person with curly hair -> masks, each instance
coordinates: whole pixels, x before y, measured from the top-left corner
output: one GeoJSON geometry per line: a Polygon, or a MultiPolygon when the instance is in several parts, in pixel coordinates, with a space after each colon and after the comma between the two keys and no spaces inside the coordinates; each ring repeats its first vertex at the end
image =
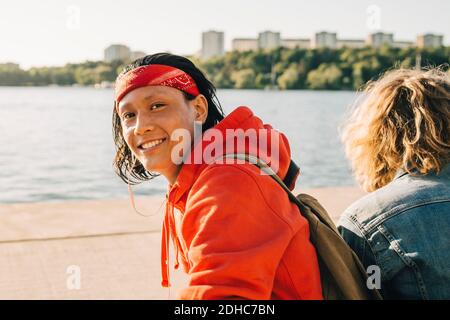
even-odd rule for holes
{"type": "Polygon", "coordinates": [[[342,236],[357,254],[365,266],[378,268],[382,295],[388,299],[450,299],[450,85],[449,74],[439,69],[421,70],[402,69],[390,71],[378,80],[370,83],[362,95],[362,102],[357,103],[344,128],[342,136],[346,151],[356,177],[364,189],[370,193],[349,207],[340,218],[339,226],[342,236]]]}

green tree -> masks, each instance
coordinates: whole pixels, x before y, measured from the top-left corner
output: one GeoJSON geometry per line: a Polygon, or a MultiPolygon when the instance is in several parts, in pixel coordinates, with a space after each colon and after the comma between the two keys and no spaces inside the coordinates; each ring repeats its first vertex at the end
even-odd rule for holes
{"type": "Polygon", "coordinates": [[[7,63],[3,64],[0,64],[0,86],[11,86],[26,85],[30,80],[28,74],[17,65],[12,63],[7,63]]]}
{"type": "Polygon", "coordinates": [[[70,85],[74,83],[75,83],[75,78],[73,72],[67,68],[63,67],[61,68],[56,68],[52,71],[50,76],[51,82],[51,83],[61,85],[70,85]]]}
{"type": "Polygon", "coordinates": [[[115,79],[117,75],[115,71],[111,66],[107,65],[98,65],[94,70],[96,83],[101,83],[99,82],[106,81],[113,82],[115,79]]]}
{"type": "Polygon", "coordinates": [[[97,78],[94,69],[90,68],[88,68],[78,67],[75,71],[74,78],[75,76],[76,83],[83,85],[92,85],[96,83],[97,83],[97,78]]]}
{"type": "Polygon", "coordinates": [[[307,83],[311,89],[339,89],[342,84],[342,71],[334,64],[330,64],[324,63],[319,66],[319,68],[309,72],[307,78],[307,83]]]}
{"type": "Polygon", "coordinates": [[[233,88],[234,84],[230,76],[229,72],[228,72],[225,70],[221,70],[217,72],[212,79],[215,86],[219,88],[233,88]]]}
{"type": "Polygon", "coordinates": [[[247,68],[249,69],[244,69],[235,71],[231,74],[231,78],[234,82],[235,84],[235,88],[240,89],[245,89],[254,88],[255,86],[255,72],[253,69],[247,68]]]}
{"type": "MultiPolygon", "coordinates": [[[[236,51],[228,52],[222,57],[214,57],[205,61],[194,57],[189,57],[207,76],[219,88],[264,88],[272,84],[272,78],[276,80],[279,87],[283,89],[344,89],[359,88],[372,79],[376,79],[387,70],[396,67],[414,67],[416,63],[416,55],[420,54],[422,67],[443,65],[446,71],[450,62],[450,47],[420,49],[413,47],[400,49],[386,46],[379,48],[372,47],[332,49],[323,48],[317,49],[282,48],[241,52],[236,51]]],[[[47,85],[51,84],[68,85],[75,83],[86,85],[91,85],[104,81],[114,81],[118,74],[128,62],[119,60],[114,62],[94,61],[88,61],[76,64],[67,64],[62,67],[46,67],[23,70],[16,64],[0,64],[0,85],[47,85]]]]}
{"type": "Polygon", "coordinates": [[[299,86],[298,81],[299,83],[299,79],[298,66],[295,62],[289,65],[289,66],[278,79],[277,81],[280,89],[297,89],[299,86]]]}

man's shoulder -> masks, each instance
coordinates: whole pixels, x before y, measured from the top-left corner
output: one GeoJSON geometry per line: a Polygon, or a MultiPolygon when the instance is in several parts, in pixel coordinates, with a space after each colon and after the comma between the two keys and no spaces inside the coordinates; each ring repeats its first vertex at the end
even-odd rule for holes
{"type": "Polygon", "coordinates": [[[358,227],[362,233],[368,233],[374,228],[387,220],[395,217],[396,215],[409,212],[421,206],[438,202],[446,201],[450,201],[450,184],[446,181],[406,175],[394,181],[384,187],[366,195],[348,207],[341,216],[340,224],[342,224],[350,222],[358,227]]]}

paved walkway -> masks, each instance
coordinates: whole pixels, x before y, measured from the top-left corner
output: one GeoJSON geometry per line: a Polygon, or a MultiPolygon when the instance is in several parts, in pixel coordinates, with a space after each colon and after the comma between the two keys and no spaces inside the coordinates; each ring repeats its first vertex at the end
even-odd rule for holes
{"type": "MultiPolygon", "coordinates": [[[[187,278],[181,270],[171,270],[172,287],[170,291],[160,287],[160,231],[164,209],[164,197],[154,197],[137,199],[139,208],[151,208],[152,217],[142,217],[132,211],[127,199],[46,203],[0,205],[0,299],[175,299],[176,291],[186,283],[187,278]],[[79,272],[81,281],[77,282],[75,277],[79,272]]],[[[361,190],[350,187],[305,190],[310,194],[316,197],[336,220],[339,215],[350,203],[363,195],[361,190]]]]}

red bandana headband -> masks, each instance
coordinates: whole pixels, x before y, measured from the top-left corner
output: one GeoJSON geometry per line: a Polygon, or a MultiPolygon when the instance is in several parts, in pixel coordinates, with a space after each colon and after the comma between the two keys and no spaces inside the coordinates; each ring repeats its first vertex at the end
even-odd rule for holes
{"type": "Polygon", "coordinates": [[[126,94],[135,89],[141,87],[153,85],[154,86],[166,86],[174,88],[195,96],[199,95],[200,93],[195,82],[191,76],[179,69],[166,65],[153,64],[139,67],[119,76],[116,81],[115,88],[115,98],[116,108],[120,101],[126,94]]]}

